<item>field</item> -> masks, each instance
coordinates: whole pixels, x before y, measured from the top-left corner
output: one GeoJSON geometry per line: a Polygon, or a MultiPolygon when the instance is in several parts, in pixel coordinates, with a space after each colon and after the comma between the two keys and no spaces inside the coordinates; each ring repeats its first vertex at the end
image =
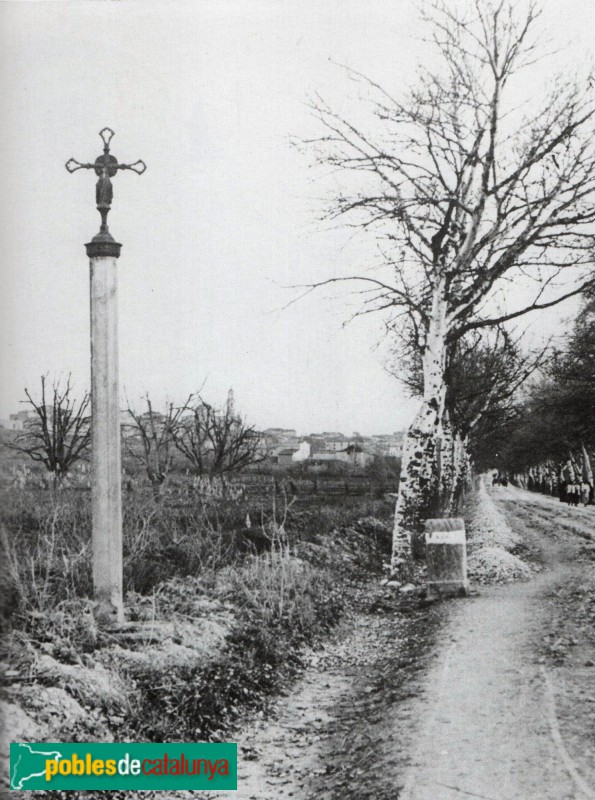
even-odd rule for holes
{"type": "Polygon", "coordinates": [[[158,498],[140,478],[124,486],[124,581],[127,621],[119,630],[98,630],[92,612],[90,493],[84,480],[59,490],[41,487],[38,475],[20,470],[5,489],[2,516],[2,660],[7,668],[2,697],[11,736],[28,740],[58,740],[67,733],[80,741],[133,738],[160,741],[220,738],[249,710],[264,709],[271,697],[299,670],[305,650],[328,635],[371,576],[378,576],[389,553],[393,502],[382,487],[366,476],[304,478],[280,474],[243,476],[225,485],[207,488],[203,482],[176,475],[158,498]]]}

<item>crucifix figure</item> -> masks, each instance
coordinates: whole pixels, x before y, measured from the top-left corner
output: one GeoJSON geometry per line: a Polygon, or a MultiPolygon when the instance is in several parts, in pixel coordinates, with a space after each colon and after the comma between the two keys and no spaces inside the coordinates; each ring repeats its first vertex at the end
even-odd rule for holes
{"type": "Polygon", "coordinates": [[[131,164],[120,164],[115,156],[110,153],[110,142],[115,134],[113,130],[107,127],[101,130],[99,134],[104,143],[103,155],[98,156],[94,163],[81,163],[72,158],[65,164],[67,170],[72,173],[80,169],[93,169],[98,177],[96,188],[96,204],[102,220],[101,233],[108,233],[107,220],[107,215],[110,209],[113,196],[113,189],[111,178],[115,176],[118,170],[131,170],[140,175],[146,170],[146,165],[141,159],[131,164]]]}
{"type": "Polygon", "coordinates": [[[117,261],[122,246],[112,238],[107,225],[107,216],[110,210],[113,196],[112,179],[119,170],[131,170],[141,175],[147,166],[139,160],[131,164],[120,164],[108,149],[115,132],[105,127],[99,134],[104,142],[104,150],[94,163],[82,163],[70,158],[65,167],[71,173],[81,169],[93,169],[98,177],[96,188],[96,204],[101,216],[100,232],[85,246],[90,262],[91,357],[92,439],[92,461],[91,482],[94,610],[97,621],[103,624],[117,624],[123,622],[121,472],[118,355],[117,284],[117,261]]]}

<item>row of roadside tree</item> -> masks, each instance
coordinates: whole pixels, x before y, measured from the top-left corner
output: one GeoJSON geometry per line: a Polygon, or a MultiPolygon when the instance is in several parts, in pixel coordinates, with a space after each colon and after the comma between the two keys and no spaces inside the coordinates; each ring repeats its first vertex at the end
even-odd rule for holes
{"type": "Polygon", "coordinates": [[[411,539],[422,532],[427,517],[455,515],[473,451],[488,443],[486,424],[507,410],[516,389],[541,364],[541,354],[525,355],[510,326],[530,312],[541,312],[587,291],[594,286],[595,158],[593,76],[563,73],[544,81],[543,61],[548,51],[540,46],[540,10],[537,3],[488,0],[455,3],[437,0],[424,6],[431,52],[419,69],[417,81],[407,93],[400,86],[386,87],[352,69],[346,72],[362,93],[361,115],[347,117],[318,97],[311,106],[323,133],[306,141],[305,148],[331,176],[327,216],[372,238],[374,256],[355,274],[329,278],[316,286],[351,280],[361,287],[362,313],[381,312],[398,354],[398,372],[415,387],[422,401],[405,441],[395,520],[392,565],[396,578],[408,576],[411,539]]]}

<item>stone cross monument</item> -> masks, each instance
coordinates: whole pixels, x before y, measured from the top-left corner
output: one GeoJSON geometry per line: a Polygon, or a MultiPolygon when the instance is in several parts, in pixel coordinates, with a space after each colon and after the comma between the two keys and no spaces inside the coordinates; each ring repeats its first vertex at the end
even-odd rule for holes
{"type": "Polygon", "coordinates": [[[79,169],[93,169],[98,177],[96,188],[96,204],[101,216],[100,232],[85,246],[90,262],[91,372],[92,428],[92,503],[93,582],[97,621],[104,623],[118,623],[123,621],[122,564],[121,460],[118,361],[117,262],[121,247],[110,234],[107,223],[113,195],[112,179],[119,170],[131,170],[141,175],[147,167],[141,159],[131,164],[120,164],[110,152],[110,142],[115,132],[105,127],[99,134],[104,144],[103,154],[92,163],[81,163],[71,158],[64,166],[71,173],[79,169]]]}

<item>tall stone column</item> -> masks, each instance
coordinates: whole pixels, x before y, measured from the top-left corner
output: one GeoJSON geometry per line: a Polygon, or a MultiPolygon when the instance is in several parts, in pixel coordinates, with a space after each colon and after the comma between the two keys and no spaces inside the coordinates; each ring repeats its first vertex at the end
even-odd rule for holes
{"type": "Polygon", "coordinates": [[[121,467],[118,347],[117,266],[121,246],[108,232],[100,232],[86,247],[90,263],[91,370],[92,424],[92,497],[93,577],[96,619],[102,623],[118,623],[123,621],[122,556],[121,467]]]}
{"type": "Polygon", "coordinates": [[[106,624],[123,622],[122,527],[121,492],[121,457],[118,358],[117,260],[122,246],[115,241],[109,232],[107,221],[113,197],[112,179],[119,171],[128,170],[140,175],[146,170],[146,164],[140,159],[130,164],[120,163],[110,151],[110,143],[115,131],[106,127],[98,133],[104,143],[103,152],[93,163],[82,163],[71,157],[64,165],[70,174],[81,169],[94,171],[98,178],[95,191],[97,209],[101,216],[100,232],[85,246],[90,260],[91,360],[92,430],[92,518],[94,611],[97,621],[106,624]]]}

